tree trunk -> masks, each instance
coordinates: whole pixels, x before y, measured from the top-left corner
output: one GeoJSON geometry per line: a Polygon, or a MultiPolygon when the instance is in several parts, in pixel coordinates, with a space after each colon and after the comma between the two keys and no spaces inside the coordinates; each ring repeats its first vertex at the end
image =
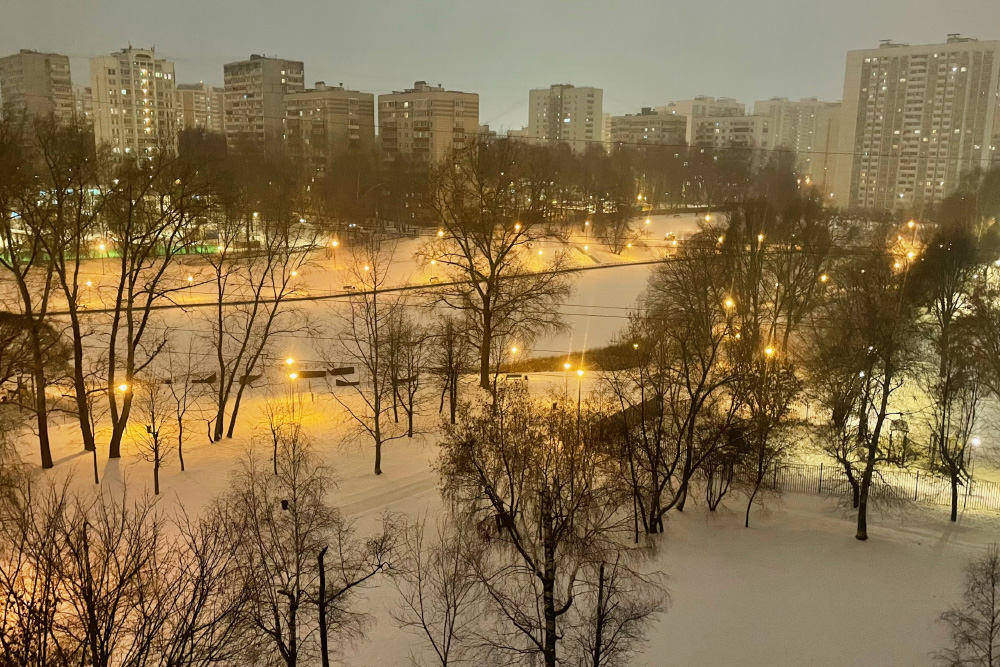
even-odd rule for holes
{"type": "Polygon", "coordinates": [[[958,499],[958,479],[956,475],[951,475],[951,508],[950,519],[953,523],[957,521],[958,499]]]}
{"type": "MultiPolygon", "coordinates": [[[[47,421],[47,404],[45,392],[45,385],[46,381],[40,348],[35,355],[33,376],[35,385],[34,390],[35,408],[37,419],[38,434],[42,467],[47,469],[53,467],[47,421]]],[[[32,346],[38,348],[37,343],[32,346]]]]}
{"type": "Polygon", "coordinates": [[[96,450],[96,443],[90,420],[90,406],[88,401],[86,381],[84,373],[84,358],[82,342],[82,334],[78,318],[71,308],[71,324],[73,339],[74,376],[73,376],[76,403],[78,412],[78,418],[85,450],[90,451],[96,450]]]}
{"type": "Polygon", "coordinates": [[[602,663],[603,639],[604,624],[605,622],[604,604],[605,566],[602,562],[599,569],[597,609],[594,648],[592,667],[601,667],[602,663]]]}
{"type": "Polygon", "coordinates": [[[491,390],[490,373],[490,356],[492,340],[492,314],[488,308],[484,308],[483,315],[483,333],[480,348],[480,386],[484,389],[491,390]]]}
{"type": "Polygon", "coordinates": [[[375,457],[374,472],[377,476],[382,474],[381,465],[381,453],[382,443],[380,438],[376,435],[375,446],[375,457]]]}
{"type": "MultiPolygon", "coordinates": [[[[241,380],[234,401],[234,405],[230,417],[229,425],[226,434],[226,439],[231,439],[233,436],[238,414],[240,408],[242,397],[246,387],[246,383],[241,380]]],[[[249,375],[249,371],[247,371],[247,375],[249,375]]]]}
{"type": "Polygon", "coordinates": [[[159,454],[157,453],[154,457],[154,495],[159,495],[160,490],[159,481],[159,475],[160,463],[159,454]]]}
{"type": "Polygon", "coordinates": [[[318,554],[319,584],[318,599],[319,626],[321,655],[321,667],[330,667],[328,643],[327,612],[326,581],[324,558],[328,547],[324,547],[318,554]]]}

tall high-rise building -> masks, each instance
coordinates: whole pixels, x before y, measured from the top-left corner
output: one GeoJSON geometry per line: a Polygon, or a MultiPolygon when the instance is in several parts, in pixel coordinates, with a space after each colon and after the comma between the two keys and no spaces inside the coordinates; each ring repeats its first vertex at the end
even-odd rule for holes
{"type": "Polygon", "coordinates": [[[72,85],[72,91],[74,107],[73,113],[75,118],[88,125],[92,125],[94,121],[93,114],[93,96],[91,87],[79,85],[72,85]]]}
{"type": "Polygon", "coordinates": [[[630,114],[609,117],[611,146],[671,145],[679,147],[685,143],[687,124],[687,118],[671,112],[656,110],[642,107],[640,114],[630,114]]]}
{"type": "Polygon", "coordinates": [[[286,115],[286,144],[293,154],[307,161],[316,173],[323,173],[331,159],[339,153],[353,149],[371,151],[375,145],[375,106],[373,94],[346,89],[342,86],[328,86],[323,82],[317,82],[314,88],[287,93],[285,97],[286,115]]]}
{"type": "Polygon", "coordinates": [[[211,86],[201,82],[197,84],[178,84],[176,88],[176,105],[179,129],[186,129],[204,128],[209,131],[220,133],[225,131],[223,107],[224,92],[222,88],[211,86]]]}
{"type": "Polygon", "coordinates": [[[599,145],[603,138],[603,89],[588,87],[578,87],[568,84],[557,84],[544,89],[533,89],[529,91],[529,111],[528,134],[529,140],[552,142],[567,142],[574,151],[582,152],[592,143],[599,145]]]}
{"type": "Polygon", "coordinates": [[[472,143],[479,129],[479,94],[445,90],[442,86],[432,86],[423,81],[416,81],[413,88],[378,96],[378,123],[382,157],[390,161],[401,155],[409,156],[425,162],[439,161],[449,156],[453,150],[460,149],[472,143]]]}
{"type": "Polygon", "coordinates": [[[693,145],[695,137],[696,120],[708,117],[742,117],[746,115],[746,106],[732,98],[716,98],[709,96],[697,96],[690,100],[681,100],[672,102],[662,107],[657,107],[655,111],[669,113],[688,118],[685,136],[685,142],[689,145],[693,145]]]}
{"type": "Polygon", "coordinates": [[[302,62],[268,57],[254,54],[247,60],[224,64],[224,96],[225,128],[228,146],[278,144],[284,141],[285,94],[304,89],[304,66],[302,62]]]}
{"type": "Polygon", "coordinates": [[[773,147],[781,149],[786,149],[795,153],[797,168],[801,174],[825,189],[827,185],[832,185],[834,164],[831,158],[836,153],[841,103],[820,101],[815,98],[805,98],[798,101],[793,101],[783,97],[754,102],[754,115],[769,118],[773,147]]]}
{"type": "Polygon", "coordinates": [[[913,46],[885,41],[878,48],[848,52],[847,58],[839,148],[842,160],[832,192],[834,201],[842,207],[868,209],[906,208],[918,212],[935,204],[955,189],[963,172],[978,167],[987,167],[1000,156],[997,146],[1000,142],[1000,41],[980,41],[949,34],[946,43],[913,46]]]}
{"type": "Polygon", "coordinates": [[[3,115],[22,115],[45,116],[52,114],[60,121],[64,122],[73,119],[73,98],[69,60],[67,56],[22,49],[19,53],[0,58],[0,98],[3,115]]]}
{"type": "Polygon", "coordinates": [[[174,63],[163,59],[157,59],[153,49],[138,49],[131,46],[111,55],[92,58],[90,62],[95,140],[98,146],[108,145],[115,154],[151,155],[161,148],[175,149],[177,141],[174,63]]]}

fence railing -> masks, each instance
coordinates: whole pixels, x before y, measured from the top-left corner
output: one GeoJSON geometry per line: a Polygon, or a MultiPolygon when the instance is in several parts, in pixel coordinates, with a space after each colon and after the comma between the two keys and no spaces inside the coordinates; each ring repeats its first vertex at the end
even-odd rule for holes
{"type": "MultiPolygon", "coordinates": [[[[870,493],[873,498],[915,502],[924,504],[951,506],[951,485],[949,479],[925,471],[887,470],[875,470],[870,493]]],[[[822,463],[818,465],[806,464],[783,464],[769,468],[764,477],[764,484],[778,491],[802,492],[851,498],[852,488],[845,472],[840,466],[822,463]]],[[[960,508],[1000,511],[1000,484],[973,478],[958,486],[958,503],[960,508]]],[[[735,476],[743,481],[752,480],[753,472],[739,471],[735,476]]]]}

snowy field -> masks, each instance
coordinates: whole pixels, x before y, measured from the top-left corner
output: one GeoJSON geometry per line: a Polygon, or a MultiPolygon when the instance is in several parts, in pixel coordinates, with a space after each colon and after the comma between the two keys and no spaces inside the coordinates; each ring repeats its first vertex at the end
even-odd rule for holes
{"type": "MultiPolygon", "coordinates": [[[[799,493],[770,500],[768,512],[754,510],[751,529],[743,529],[739,497],[714,515],[696,502],[683,513],[670,513],[665,534],[659,537],[658,566],[667,574],[671,605],[650,633],[648,649],[633,664],[651,666],[734,665],[772,667],[811,665],[930,665],[930,653],[944,646],[946,634],[936,617],[961,598],[961,566],[999,536],[1000,515],[966,513],[952,526],[944,508],[911,507],[871,518],[869,542],[855,541],[853,520],[829,499],[799,493]]],[[[354,519],[361,535],[374,528],[382,511],[394,512],[411,519],[441,511],[438,482],[432,467],[438,452],[432,435],[394,441],[385,447],[382,477],[372,474],[372,452],[362,443],[346,442],[347,424],[341,409],[318,388],[314,400],[307,397],[304,423],[322,459],[334,469],[339,482],[331,498],[344,514],[354,519]]],[[[574,294],[564,308],[568,330],[537,343],[535,353],[578,351],[606,344],[643,288],[651,268],[647,265],[579,273],[574,294]]],[[[175,456],[161,472],[161,508],[169,514],[181,506],[193,514],[224,489],[231,470],[258,433],[266,390],[257,390],[245,401],[235,439],[211,444],[200,431],[185,450],[186,472],[180,472],[175,456]]],[[[421,649],[418,639],[396,628],[387,611],[396,604],[393,587],[384,581],[368,590],[364,602],[374,621],[365,639],[346,655],[346,664],[358,667],[388,667],[409,664],[409,654],[421,649]]],[[[92,459],[81,451],[75,425],[68,421],[53,429],[55,468],[44,475],[54,481],[72,475],[75,487],[92,488],[92,459]]],[[[98,462],[103,489],[120,489],[124,482],[132,495],[152,491],[152,464],[139,459],[132,443],[125,442],[122,460],[108,462],[103,451],[98,462]]],[[[416,247],[408,241],[393,272],[399,282],[426,282],[430,276],[409,257],[416,247]]],[[[649,237],[662,239],[668,230],[683,234],[694,230],[694,216],[679,218],[654,217],[649,237]]],[[[577,379],[550,374],[531,377],[532,388],[576,391],[577,379]]],[[[620,261],[607,253],[582,251],[586,238],[572,240],[570,249],[585,263],[620,261]]],[[[279,353],[305,358],[314,352],[315,340],[284,340],[279,353]]],[[[338,278],[320,266],[312,270],[302,292],[322,290],[321,281],[336,287],[338,278]]],[[[198,314],[173,313],[178,338],[197,334],[198,314]]],[[[663,243],[626,252],[624,259],[649,260],[665,252],[663,243]]],[[[322,326],[329,314],[329,303],[309,304],[310,317],[322,326]]],[[[22,451],[26,460],[37,465],[37,452],[28,438],[22,451]]],[[[438,417],[432,414],[422,418],[423,431],[432,432],[438,417]]],[[[597,379],[588,376],[581,387],[585,395],[597,379]]]]}
{"type": "MultiPolygon", "coordinates": [[[[939,614],[960,599],[962,565],[998,536],[1000,516],[965,513],[957,525],[949,525],[944,508],[915,507],[873,517],[869,542],[856,542],[853,521],[829,499],[790,493],[770,502],[768,511],[754,511],[751,529],[742,528],[742,508],[735,497],[729,508],[712,515],[698,502],[681,514],[671,512],[665,534],[659,538],[659,567],[667,574],[672,606],[651,631],[648,649],[633,663],[638,666],[695,665],[795,666],[804,665],[930,665],[930,653],[943,646],[947,636],[936,620],[939,614]]],[[[395,441],[385,448],[382,477],[373,475],[371,450],[343,441],[345,427],[332,400],[318,395],[308,403],[304,421],[320,455],[335,471],[339,481],[331,500],[356,522],[361,535],[374,528],[382,512],[391,511],[411,519],[438,512],[441,504],[432,465],[438,451],[431,437],[395,441]]],[[[224,488],[231,468],[254,437],[263,397],[254,396],[247,406],[247,419],[234,440],[212,444],[199,437],[186,449],[187,472],[180,472],[175,459],[161,472],[162,508],[169,513],[181,506],[194,513],[224,488]]],[[[384,581],[367,591],[364,604],[374,621],[366,638],[346,656],[346,664],[358,667],[407,666],[410,652],[421,650],[417,640],[396,627],[386,611],[396,605],[394,588],[384,581]]],[[[124,479],[132,495],[152,490],[151,467],[128,447],[120,462],[99,461],[104,488],[118,488],[124,479]]],[[[91,489],[91,460],[78,452],[71,424],[55,429],[57,467],[47,475],[54,480],[75,471],[74,485],[91,489]]],[[[428,429],[435,423],[434,415],[423,420],[428,429]]]]}

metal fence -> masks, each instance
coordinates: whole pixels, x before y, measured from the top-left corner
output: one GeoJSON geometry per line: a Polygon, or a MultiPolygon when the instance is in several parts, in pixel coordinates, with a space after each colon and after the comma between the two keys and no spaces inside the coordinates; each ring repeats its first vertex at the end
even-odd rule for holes
{"type": "MultiPolygon", "coordinates": [[[[875,470],[871,491],[872,498],[916,502],[924,504],[951,506],[951,487],[949,479],[923,471],[886,470],[875,470]]],[[[822,463],[818,465],[802,464],[782,464],[767,471],[765,478],[765,484],[778,491],[805,492],[850,498],[852,490],[846,475],[841,467],[822,463]]],[[[959,508],[1000,511],[1000,484],[984,480],[971,479],[958,487],[959,508]]]]}

